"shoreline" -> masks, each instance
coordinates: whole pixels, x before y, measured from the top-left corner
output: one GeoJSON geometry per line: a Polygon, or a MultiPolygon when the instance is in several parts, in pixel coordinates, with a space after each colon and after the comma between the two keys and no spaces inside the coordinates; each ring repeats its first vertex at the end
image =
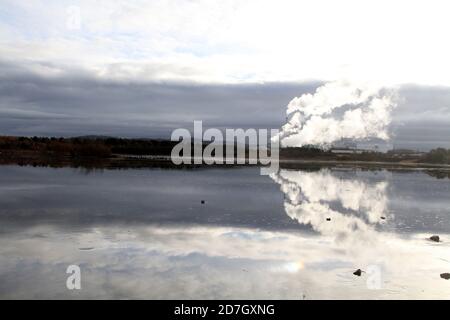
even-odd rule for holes
{"type": "MultiPolygon", "coordinates": [[[[58,156],[44,156],[40,155],[16,156],[18,155],[6,156],[0,153],[0,165],[12,165],[42,167],[53,167],[57,168],[68,167],[95,169],[122,169],[145,168],[152,168],[156,167],[161,168],[176,169],[218,167],[260,167],[263,165],[257,164],[214,164],[210,165],[204,164],[190,164],[174,165],[171,160],[170,156],[164,155],[133,155],[115,154],[111,157],[106,158],[90,157],[78,158],[58,156]]],[[[433,171],[448,172],[450,175],[450,165],[418,162],[396,162],[374,161],[348,160],[320,159],[307,158],[303,159],[278,159],[280,169],[298,169],[306,167],[335,167],[350,168],[404,170],[433,171]]]]}

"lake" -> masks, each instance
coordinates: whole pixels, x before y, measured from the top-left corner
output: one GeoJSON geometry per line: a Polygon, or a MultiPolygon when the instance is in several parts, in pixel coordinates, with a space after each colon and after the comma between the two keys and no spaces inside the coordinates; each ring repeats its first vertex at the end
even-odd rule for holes
{"type": "Polygon", "coordinates": [[[258,167],[175,169],[88,170],[84,169],[0,166],[0,299],[61,299],[299,299],[450,299],[450,280],[441,279],[440,274],[450,272],[450,178],[439,179],[423,171],[391,171],[335,167],[284,169],[270,176],[261,176],[258,167]],[[69,265],[79,266],[81,273],[81,290],[69,290],[66,286],[69,265]],[[431,235],[440,235],[441,242],[429,241],[431,235]],[[352,274],[357,269],[363,270],[360,276],[352,274]]]}

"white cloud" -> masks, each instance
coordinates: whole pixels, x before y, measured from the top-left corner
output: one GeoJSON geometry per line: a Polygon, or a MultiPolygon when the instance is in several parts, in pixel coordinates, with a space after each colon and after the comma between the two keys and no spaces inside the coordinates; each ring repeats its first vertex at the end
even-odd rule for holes
{"type": "Polygon", "coordinates": [[[0,15],[5,18],[0,26],[0,58],[14,60],[49,61],[81,67],[99,76],[157,80],[180,80],[210,82],[280,81],[305,80],[334,80],[344,78],[381,81],[385,83],[412,83],[450,85],[450,65],[446,62],[450,52],[446,33],[450,28],[450,22],[445,15],[448,11],[446,1],[413,1],[403,2],[379,1],[370,3],[352,0],[340,1],[192,1],[79,1],[44,3],[37,1],[6,1],[2,6],[0,15]],[[81,15],[81,30],[67,29],[68,11],[69,6],[79,6],[81,15]],[[113,73],[110,65],[117,63],[127,72],[113,73]],[[156,67],[160,71],[148,74],[144,71],[156,67]]]}

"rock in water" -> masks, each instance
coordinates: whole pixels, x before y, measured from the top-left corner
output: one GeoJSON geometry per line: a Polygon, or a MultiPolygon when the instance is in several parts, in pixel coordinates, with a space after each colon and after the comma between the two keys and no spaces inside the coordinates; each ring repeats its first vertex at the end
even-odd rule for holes
{"type": "Polygon", "coordinates": [[[443,273],[439,275],[441,276],[440,277],[446,280],[449,280],[450,278],[450,273],[443,273]]]}
{"type": "Polygon", "coordinates": [[[440,239],[438,235],[434,235],[429,238],[431,241],[437,242],[440,242],[440,239]]]}
{"type": "Polygon", "coordinates": [[[354,272],[352,273],[357,276],[361,276],[362,272],[362,270],[360,269],[358,269],[354,272]]]}

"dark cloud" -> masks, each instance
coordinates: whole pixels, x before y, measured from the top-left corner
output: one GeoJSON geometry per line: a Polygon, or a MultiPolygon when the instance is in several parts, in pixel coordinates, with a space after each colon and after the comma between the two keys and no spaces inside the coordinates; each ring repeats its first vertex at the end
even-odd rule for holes
{"type": "MultiPolygon", "coordinates": [[[[309,92],[313,92],[321,83],[274,83],[227,85],[162,82],[149,82],[106,80],[97,78],[82,70],[62,68],[52,64],[38,65],[49,70],[65,70],[58,75],[44,76],[40,73],[30,71],[30,65],[20,66],[5,62],[0,62],[0,135],[36,135],[71,136],[91,134],[133,137],[151,137],[168,138],[173,129],[181,127],[192,128],[193,120],[203,120],[205,127],[232,128],[278,128],[285,122],[285,107],[293,97],[309,92]]],[[[406,86],[400,90],[401,102],[393,116],[394,145],[398,147],[417,147],[423,149],[440,145],[450,147],[450,88],[406,86]]]]}
{"type": "Polygon", "coordinates": [[[401,87],[399,94],[400,100],[398,108],[394,111],[392,128],[394,141],[399,147],[415,148],[425,150],[435,147],[441,146],[450,148],[450,87],[440,87],[409,85],[401,87]]]}
{"type": "Polygon", "coordinates": [[[234,85],[206,85],[182,83],[162,83],[122,82],[101,80],[79,73],[67,74],[61,77],[43,77],[19,68],[15,69],[9,65],[0,65],[3,71],[0,77],[0,126],[2,134],[29,135],[39,134],[46,135],[106,134],[128,136],[168,136],[175,127],[191,127],[194,120],[202,120],[206,126],[219,127],[257,127],[278,128],[284,121],[285,106],[293,96],[314,90],[318,83],[294,84],[256,84],[234,85]]]}

